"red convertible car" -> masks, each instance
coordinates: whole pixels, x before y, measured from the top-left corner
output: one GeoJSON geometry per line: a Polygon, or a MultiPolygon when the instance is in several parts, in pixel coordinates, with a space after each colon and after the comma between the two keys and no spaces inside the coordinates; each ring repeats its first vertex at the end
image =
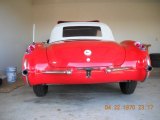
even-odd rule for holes
{"type": "Polygon", "coordinates": [[[59,84],[88,84],[107,83],[111,83],[115,82],[119,83],[121,91],[125,94],[129,94],[133,93],[136,87],[138,81],[142,82],[148,77],[150,72],[152,69],[148,52],[148,46],[139,42],[131,40],[125,40],[120,43],[116,42],[109,27],[105,24],[97,21],[83,22],[70,22],[60,21],[52,30],[50,39],[46,42],[34,42],[30,45],[29,45],[23,58],[22,69],[23,78],[26,83],[33,87],[33,90],[37,97],[44,96],[48,91],[48,85],[59,84]]]}

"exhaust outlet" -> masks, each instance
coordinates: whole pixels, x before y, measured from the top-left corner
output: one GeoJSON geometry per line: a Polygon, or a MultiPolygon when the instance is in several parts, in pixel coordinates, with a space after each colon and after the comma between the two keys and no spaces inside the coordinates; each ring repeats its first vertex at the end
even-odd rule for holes
{"type": "Polygon", "coordinates": [[[27,76],[28,74],[28,70],[23,70],[22,73],[23,76],[27,76]]]}
{"type": "Polygon", "coordinates": [[[152,66],[148,66],[147,69],[147,71],[151,71],[153,69],[152,66]]]}

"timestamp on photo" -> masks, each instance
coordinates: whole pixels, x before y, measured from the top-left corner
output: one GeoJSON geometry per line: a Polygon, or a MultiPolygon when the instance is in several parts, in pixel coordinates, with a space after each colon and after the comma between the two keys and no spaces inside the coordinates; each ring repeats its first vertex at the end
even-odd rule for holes
{"type": "Polygon", "coordinates": [[[131,110],[129,111],[134,110],[140,110],[138,111],[145,110],[153,110],[154,109],[154,105],[152,104],[128,104],[124,105],[116,104],[114,105],[106,104],[104,108],[106,110],[118,110],[116,111],[121,110],[131,110]]]}

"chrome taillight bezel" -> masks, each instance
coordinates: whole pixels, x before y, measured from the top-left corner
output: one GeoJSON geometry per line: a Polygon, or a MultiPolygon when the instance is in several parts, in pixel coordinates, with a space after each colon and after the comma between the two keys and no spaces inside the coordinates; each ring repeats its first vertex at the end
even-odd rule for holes
{"type": "Polygon", "coordinates": [[[143,50],[143,51],[147,50],[147,46],[146,48],[145,44],[143,44],[140,42],[135,42],[134,45],[141,50],[143,50]]]}
{"type": "Polygon", "coordinates": [[[35,48],[35,44],[31,44],[31,46],[30,44],[26,50],[26,53],[29,54],[33,52],[35,48]]]}

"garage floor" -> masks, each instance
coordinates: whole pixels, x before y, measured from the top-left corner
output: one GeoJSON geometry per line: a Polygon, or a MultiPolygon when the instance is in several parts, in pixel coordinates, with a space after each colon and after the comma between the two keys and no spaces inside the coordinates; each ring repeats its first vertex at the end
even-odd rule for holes
{"type": "Polygon", "coordinates": [[[134,120],[160,120],[160,69],[154,69],[151,77],[147,81],[143,83],[139,83],[136,90],[134,94],[130,95],[125,95],[121,94],[118,84],[109,84],[87,85],[78,85],[56,86],[49,86],[49,92],[46,97],[39,98],[34,95],[31,88],[26,86],[17,89],[8,94],[2,93],[0,95],[0,120],[88,120],[129,120],[127,119],[134,120]]]}

